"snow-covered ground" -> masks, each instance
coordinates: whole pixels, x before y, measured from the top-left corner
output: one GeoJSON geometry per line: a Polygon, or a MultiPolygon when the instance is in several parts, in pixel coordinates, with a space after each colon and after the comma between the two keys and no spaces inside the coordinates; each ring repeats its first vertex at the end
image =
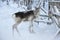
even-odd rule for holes
{"type": "MultiPolygon", "coordinates": [[[[5,4],[2,5],[0,5],[0,40],[60,40],[59,38],[60,36],[59,36],[55,38],[55,35],[58,29],[56,24],[54,23],[50,24],[50,25],[46,23],[40,22],[38,26],[38,24],[34,22],[34,29],[35,33],[30,33],[28,29],[29,25],[29,22],[22,22],[21,25],[20,23],[18,27],[20,34],[20,36],[15,30],[15,33],[13,37],[12,30],[12,25],[14,24],[14,20],[12,18],[12,14],[19,11],[24,10],[24,9],[20,7],[21,8],[17,8],[16,5],[16,3],[14,7],[12,3],[10,6],[9,6],[5,4]],[[4,7],[4,5],[5,5],[5,6],[4,7]]],[[[47,21],[48,21],[47,18],[43,17],[44,19],[42,20],[47,21]]],[[[40,12],[43,14],[44,12],[41,10],[40,12]]]]}

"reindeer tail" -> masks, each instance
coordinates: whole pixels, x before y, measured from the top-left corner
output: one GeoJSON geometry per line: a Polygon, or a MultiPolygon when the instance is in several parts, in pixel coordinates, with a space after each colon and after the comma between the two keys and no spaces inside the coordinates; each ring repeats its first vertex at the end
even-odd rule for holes
{"type": "Polygon", "coordinates": [[[12,14],[12,18],[15,19],[15,14],[12,14]]]}

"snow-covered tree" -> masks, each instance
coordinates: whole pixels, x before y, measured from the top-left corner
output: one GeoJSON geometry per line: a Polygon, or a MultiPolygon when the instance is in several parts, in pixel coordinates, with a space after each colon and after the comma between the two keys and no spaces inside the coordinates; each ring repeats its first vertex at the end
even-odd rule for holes
{"type": "Polygon", "coordinates": [[[9,1],[11,0],[6,0],[7,4],[8,5],[9,5],[9,1]]]}

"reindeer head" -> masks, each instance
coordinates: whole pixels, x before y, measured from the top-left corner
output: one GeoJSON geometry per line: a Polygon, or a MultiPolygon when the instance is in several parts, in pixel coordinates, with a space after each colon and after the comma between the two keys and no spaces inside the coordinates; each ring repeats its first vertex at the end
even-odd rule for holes
{"type": "Polygon", "coordinates": [[[40,8],[40,4],[42,3],[38,3],[37,6],[36,8],[35,6],[34,14],[37,15],[38,14],[39,16],[40,8]]]}

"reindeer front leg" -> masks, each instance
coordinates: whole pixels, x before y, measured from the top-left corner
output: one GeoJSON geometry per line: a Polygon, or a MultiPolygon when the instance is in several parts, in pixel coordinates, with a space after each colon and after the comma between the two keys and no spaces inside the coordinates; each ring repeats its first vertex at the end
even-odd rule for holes
{"type": "Polygon", "coordinates": [[[33,27],[33,23],[34,22],[30,21],[29,31],[32,33],[34,33],[33,27]]]}

